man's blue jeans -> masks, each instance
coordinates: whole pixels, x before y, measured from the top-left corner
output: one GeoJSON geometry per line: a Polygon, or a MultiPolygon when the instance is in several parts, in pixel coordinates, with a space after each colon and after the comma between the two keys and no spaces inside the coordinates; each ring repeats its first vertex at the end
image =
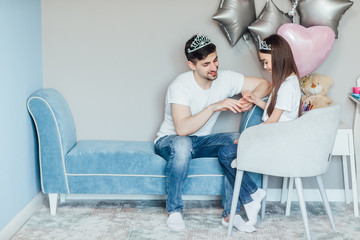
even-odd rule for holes
{"type": "MultiPolygon", "coordinates": [[[[187,178],[190,160],[194,158],[207,157],[218,157],[218,153],[224,146],[233,145],[234,141],[239,138],[239,133],[219,133],[217,134],[212,134],[205,136],[185,136],[171,135],[160,138],[155,144],[155,153],[161,156],[167,161],[166,172],[166,184],[168,195],[166,202],[166,209],[168,213],[177,212],[183,212],[182,190],[187,178]]],[[[229,185],[225,188],[232,189],[233,187],[228,180],[224,183],[229,185]]],[[[230,206],[231,202],[232,193],[230,196],[230,206]]],[[[227,194],[228,190],[223,192],[227,194]]]]}
{"type": "MultiPolygon", "coordinates": [[[[221,217],[225,217],[230,214],[232,198],[233,194],[233,189],[235,181],[236,173],[236,169],[231,167],[231,163],[237,156],[237,145],[231,144],[221,148],[218,153],[218,158],[224,170],[225,175],[224,178],[223,201],[224,210],[221,217]]],[[[257,191],[258,188],[256,184],[252,179],[247,172],[244,172],[241,186],[240,188],[239,201],[237,205],[236,213],[240,213],[241,204],[246,204],[253,201],[250,195],[251,194],[257,191]]]]}

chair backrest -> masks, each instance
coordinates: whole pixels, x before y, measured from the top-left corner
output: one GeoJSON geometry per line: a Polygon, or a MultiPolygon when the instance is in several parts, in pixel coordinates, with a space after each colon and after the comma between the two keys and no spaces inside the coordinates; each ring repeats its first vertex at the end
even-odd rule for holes
{"type": "Polygon", "coordinates": [[[56,89],[41,89],[32,94],[27,101],[27,107],[29,112],[33,119],[36,129],[38,139],[41,180],[42,188],[44,193],[52,193],[56,192],[63,193],[68,192],[66,179],[65,176],[65,156],[76,143],[76,131],[72,115],[68,105],[63,96],[56,89]]]}
{"type": "Polygon", "coordinates": [[[325,108],[314,109],[297,119],[292,121],[270,124],[264,124],[248,128],[241,135],[239,140],[237,158],[237,168],[242,170],[276,176],[291,177],[303,177],[316,176],[325,173],[327,170],[340,119],[340,105],[336,105],[325,108]]]}

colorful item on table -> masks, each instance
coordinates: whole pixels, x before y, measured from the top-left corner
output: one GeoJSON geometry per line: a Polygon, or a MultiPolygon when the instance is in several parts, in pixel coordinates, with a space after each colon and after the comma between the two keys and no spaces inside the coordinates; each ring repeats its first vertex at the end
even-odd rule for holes
{"type": "Polygon", "coordinates": [[[360,94],[360,87],[353,87],[353,93],[356,94],[360,94]]]}
{"type": "Polygon", "coordinates": [[[303,107],[302,108],[303,112],[309,111],[313,109],[313,104],[312,106],[311,102],[310,102],[306,104],[304,103],[303,102],[303,107]]]}
{"type": "Polygon", "coordinates": [[[353,94],[352,92],[353,97],[358,98],[356,99],[360,99],[360,87],[359,86],[357,87],[353,87],[353,94]]]}

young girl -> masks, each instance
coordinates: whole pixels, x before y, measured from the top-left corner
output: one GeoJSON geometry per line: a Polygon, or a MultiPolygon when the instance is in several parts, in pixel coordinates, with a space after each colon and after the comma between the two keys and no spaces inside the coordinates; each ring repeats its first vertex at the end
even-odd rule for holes
{"type": "MultiPolygon", "coordinates": [[[[264,68],[272,74],[272,90],[268,102],[262,100],[249,91],[242,92],[243,98],[250,102],[257,105],[264,110],[262,118],[265,124],[286,121],[296,119],[301,112],[300,106],[301,96],[301,92],[299,82],[299,75],[291,49],[289,45],[285,39],[279,35],[275,34],[265,38],[263,42],[260,39],[259,54],[261,60],[264,64],[264,68]]],[[[243,204],[249,220],[248,224],[255,225],[257,221],[257,216],[261,207],[260,203],[265,196],[265,191],[257,187],[254,183],[247,186],[241,186],[240,193],[240,199],[243,204]]],[[[235,144],[227,147],[233,149],[232,154],[224,155],[219,152],[219,160],[229,181],[234,184],[236,174],[236,170],[230,166],[232,161],[236,157],[237,145],[237,140],[235,144]]],[[[223,224],[228,221],[228,209],[224,205],[223,224]]],[[[238,214],[234,220],[241,218],[238,214]]],[[[247,177],[246,172],[244,172],[244,177],[247,177]]],[[[227,149],[227,153],[232,152],[227,149]]],[[[231,196],[226,197],[231,199],[231,196]]],[[[252,183],[249,180],[247,182],[252,183]]]]}
{"type": "Polygon", "coordinates": [[[262,41],[260,40],[259,56],[264,65],[264,68],[272,74],[272,92],[267,103],[263,101],[247,90],[243,92],[243,97],[248,101],[255,104],[264,109],[263,118],[264,123],[273,123],[293,120],[299,117],[301,113],[301,93],[299,81],[299,75],[291,49],[289,45],[285,39],[279,35],[274,34],[268,37],[262,41]]]}

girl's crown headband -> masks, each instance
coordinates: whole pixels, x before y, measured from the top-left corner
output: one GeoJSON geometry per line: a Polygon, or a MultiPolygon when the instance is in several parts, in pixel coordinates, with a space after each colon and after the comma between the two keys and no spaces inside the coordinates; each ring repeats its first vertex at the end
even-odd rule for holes
{"type": "Polygon", "coordinates": [[[261,39],[258,35],[259,45],[259,50],[266,50],[271,51],[271,44],[267,44],[266,41],[261,40],[261,39]]]}

